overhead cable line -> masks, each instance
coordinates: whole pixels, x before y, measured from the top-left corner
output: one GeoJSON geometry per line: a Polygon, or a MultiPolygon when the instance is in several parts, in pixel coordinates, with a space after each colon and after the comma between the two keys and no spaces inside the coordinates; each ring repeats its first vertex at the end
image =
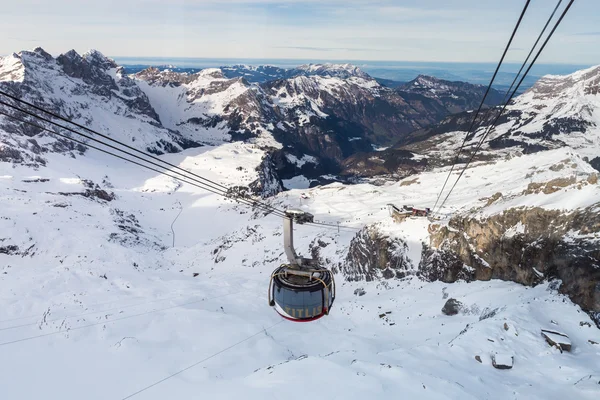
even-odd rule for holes
{"type": "MultiPolygon", "coordinates": [[[[1,323],[16,321],[26,319],[39,318],[41,312],[41,311],[36,314],[33,314],[29,316],[24,316],[13,318],[2,320],[0,320],[0,324],[1,323]]],[[[108,304],[116,303],[123,299],[116,299],[118,300],[113,300],[105,302],[91,304],[86,307],[93,307],[100,306],[108,304]]],[[[184,296],[180,294],[181,295],[166,298],[158,299],[156,300],[169,300],[184,296]]],[[[52,306],[59,306],[62,304],[55,304],[52,306]]],[[[0,330],[4,330],[5,328],[0,329],[0,330]]],[[[140,304],[146,304],[145,302],[140,304]]],[[[76,310],[80,310],[79,308],[76,310]]],[[[50,307],[47,308],[50,309],[50,307]]],[[[153,302],[155,301],[150,301],[153,302]]],[[[64,311],[67,312],[69,311],[64,311]]]]}
{"type": "MultiPolygon", "coordinates": [[[[29,121],[23,120],[0,110],[0,114],[17,121],[50,133],[96,150],[147,169],[202,189],[210,192],[250,206],[262,209],[279,217],[285,217],[285,214],[275,212],[270,208],[266,208],[259,203],[252,203],[244,198],[238,198],[227,195],[222,192],[218,192],[209,187],[203,186],[202,184],[191,182],[186,179],[168,173],[127,158],[109,151],[73,138],[29,121]]],[[[1,100],[0,104],[5,104],[1,100]]]]}
{"type": "MultiPolygon", "coordinates": [[[[47,110],[32,103],[10,94],[4,91],[0,90],[0,94],[17,102],[28,106],[36,110],[79,128],[105,139],[118,144],[128,149],[162,163],[172,168],[194,175],[191,171],[186,170],[174,164],[168,162],[160,158],[129,145],[118,140],[82,125],[58,114],[47,110]]],[[[199,178],[217,186],[219,186],[223,189],[228,190],[226,186],[220,184],[201,176],[196,176],[199,178]]],[[[42,119],[44,118],[34,115],[38,118],[42,119]]],[[[46,120],[51,123],[53,122],[46,120]]]]}
{"type": "MultiPolygon", "coordinates": [[[[0,104],[9,107],[43,121],[103,145],[160,168],[166,169],[211,188],[218,191],[228,193],[230,189],[223,185],[167,162],[159,158],[128,145],[120,141],[94,131],[51,112],[45,110],[26,101],[6,93],[0,90],[0,94],[20,103],[27,105],[37,110],[41,110],[46,113],[61,120],[66,121],[77,127],[82,127],[93,134],[109,140],[153,160],[157,160],[168,166],[168,168],[153,161],[150,161],[131,152],[112,145],[68,127],[24,109],[6,102],[0,100],[0,104]],[[188,174],[193,176],[189,178],[188,174]]],[[[270,208],[275,213],[279,213],[283,215],[283,211],[275,208],[265,203],[246,197],[241,197],[254,203],[260,203],[263,207],[270,208]]],[[[224,197],[234,198],[234,196],[228,195],[224,197]]],[[[80,144],[91,147],[85,143],[80,144]]],[[[68,139],[73,139],[71,138],[67,136],[68,139]]],[[[236,195],[235,198],[240,197],[236,195]]]]}
{"type": "Polygon", "coordinates": [[[485,93],[473,118],[461,145],[458,150],[454,161],[432,209],[434,211],[441,197],[455,166],[458,162],[460,155],[474,126],[477,118],[484,104],[485,100],[491,89],[494,81],[499,70],[510,47],[531,0],[527,0],[516,24],[513,30],[509,40],[499,61],[485,93]]]}
{"type": "MultiPolygon", "coordinates": [[[[116,150],[131,157],[179,175],[183,176],[185,179],[143,164],[90,144],[26,120],[21,119],[13,115],[0,111],[0,114],[17,121],[85,146],[161,174],[224,197],[252,207],[256,207],[281,218],[288,218],[284,211],[265,203],[247,197],[243,197],[229,194],[229,188],[196,174],[178,167],[176,169],[211,183],[211,185],[188,176],[183,173],[171,170],[163,166],[132,153],[75,130],[12,104],[0,100],[0,104],[68,131],[105,146],[116,150]],[[227,190],[220,189],[214,186],[219,186],[227,190]]],[[[310,225],[331,226],[337,229],[338,225],[318,223],[306,223],[310,225]]],[[[29,105],[30,103],[9,95],[10,99],[29,105]]],[[[132,147],[112,138],[112,141],[120,144],[127,148],[132,148],[132,147]]],[[[355,230],[359,230],[356,228],[339,225],[339,228],[345,228],[355,230]]],[[[148,154],[149,158],[162,160],[148,154]]],[[[148,155],[145,153],[135,149],[139,154],[148,155]]],[[[0,91],[0,95],[5,95],[4,91],[0,91]]],[[[60,117],[60,119],[68,121],[67,119],[60,117]]],[[[169,163],[163,162],[167,165],[174,165],[169,163]]],[[[35,106],[33,107],[39,110],[39,107],[35,106]]],[[[74,125],[79,126],[79,124],[73,123],[74,125]]],[[[52,115],[56,114],[47,112],[52,115]]],[[[103,137],[107,136],[99,134],[103,137]]]]}
{"type": "Polygon", "coordinates": [[[139,394],[184,372],[221,354],[251,339],[261,334],[266,332],[271,329],[283,322],[285,320],[280,320],[280,321],[249,336],[244,339],[237,342],[213,354],[170,375],[143,388],[134,393],[133,393],[121,399],[126,400],[131,398],[139,394]]]}
{"type": "Polygon", "coordinates": [[[321,222],[314,222],[310,223],[307,223],[307,225],[315,225],[332,228],[333,229],[335,229],[342,228],[340,229],[360,230],[360,228],[358,228],[346,226],[321,222]]]}
{"type": "Polygon", "coordinates": [[[460,179],[480,149],[483,143],[499,119],[514,96],[525,78],[535,63],[559,25],[575,0],[570,0],[569,4],[566,7],[542,45],[536,54],[536,55],[512,92],[507,102],[503,106],[500,112],[494,120],[488,127],[484,134],[479,141],[477,146],[472,153],[470,158],[457,178],[449,192],[440,206],[439,210],[441,210],[460,179]]]}
{"type": "MultiPolygon", "coordinates": [[[[542,37],[555,14],[563,0],[559,0],[553,11],[548,19],[545,24],[543,28],[531,49],[525,60],[522,64],[520,68],[507,91],[503,99],[499,104],[500,105],[505,103],[515,84],[519,78],[521,73],[526,65],[542,37]]],[[[486,113],[482,119],[482,121],[486,121],[489,115],[495,108],[490,107],[486,112],[486,113]]],[[[472,145],[467,145],[464,147],[469,147],[472,145]]],[[[475,145],[475,143],[472,144],[475,145]]]]}

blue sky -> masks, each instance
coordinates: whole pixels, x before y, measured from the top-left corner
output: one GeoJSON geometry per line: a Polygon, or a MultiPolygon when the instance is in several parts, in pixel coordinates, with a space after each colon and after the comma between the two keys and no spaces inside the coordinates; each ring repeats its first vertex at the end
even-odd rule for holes
{"type": "MultiPolygon", "coordinates": [[[[72,48],[80,52],[93,48],[111,56],[254,58],[273,58],[480,62],[494,62],[498,59],[522,8],[525,0],[297,0],[138,0],[89,2],[80,0],[0,0],[3,17],[0,26],[0,55],[41,46],[55,56],[72,48]]],[[[600,14],[600,0],[577,0],[538,62],[600,65],[600,31],[597,21],[600,14]]],[[[558,0],[532,0],[521,29],[507,61],[517,62],[521,61],[558,0]]]]}

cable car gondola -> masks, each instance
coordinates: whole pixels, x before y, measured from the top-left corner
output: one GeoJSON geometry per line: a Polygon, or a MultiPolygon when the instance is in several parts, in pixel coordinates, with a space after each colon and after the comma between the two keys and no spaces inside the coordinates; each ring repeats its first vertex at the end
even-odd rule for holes
{"type": "Polygon", "coordinates": [[[313,215],[299,210],[287,210],[285,215],[289,218],[284,219],[284,248],[290,264],[283,264],[272,273],[268,293],[269,303],[283,318],[297,322],[308,322],[316,320],[328,314],[335,298],[335,281],[332,273],[327,269],[317,266],[314,260],[297,256],[293,246],[293,222],[301,223],[313,222],[313,215]]]}

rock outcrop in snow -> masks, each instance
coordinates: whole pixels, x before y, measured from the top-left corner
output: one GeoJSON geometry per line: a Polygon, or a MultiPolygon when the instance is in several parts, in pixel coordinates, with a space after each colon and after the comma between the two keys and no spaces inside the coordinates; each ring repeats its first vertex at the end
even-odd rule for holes
{"type": "Polygon", "coordinates": [[[282,191],[283,191],[283,185],[280,178],[275,171],[275,169],[271,154],[267,153],[256,170],[258,171],[258,178],[254,182],[250,183],[249,187],[253,194],[265,198],[274,196],[282,191]]]}
{"type": "Polygon", "coordinates": [[[487,218],[468,216],[458,216],[451,219],[448,225],[431,225],[431,247],[424,248],[419,269],[420,275],[429,279],[453,282],[459,279],[476,280],[502,279],[529,285],[536,285],[546,280],[561,279],[560,292],[566,294],[577,304],[590,313],[600,326],[600,208],[596,205],[584,209],[567,212],[537,208],[508,209],[501,213],[487,218]]]}
{"type": "Polygon", "coordinates": [[[347,280],[354,281],[358,281],[363,280],[370,281],[382,278],[386,279],[397,278],[402,278],[415,273],[412,263],[407,254],[408,250],[408,246],[403,240],[391,238],[383,234],[375,227],[370,226],[362,229],[351,241],[346,259],[339,267],[341,273],[343,273],[347,280]]]}

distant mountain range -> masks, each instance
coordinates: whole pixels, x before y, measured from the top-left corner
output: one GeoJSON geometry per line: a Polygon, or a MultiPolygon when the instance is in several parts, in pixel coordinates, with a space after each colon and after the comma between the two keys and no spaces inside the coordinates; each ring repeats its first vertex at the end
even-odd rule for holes
{"type": "MultiPolygon", "coordinates": [[[[249,141],[269,150],[280,178],[289,179],[300,174],[318,183],[321,176],[341,173],[343,160],[355,154],[395,144],[413,131],[426,128],[453,113],[477,107],[486,87],[462,82],[451,82],[423,76],[396,88],[385,87],[359,68],[350,64],[308,64],[289,69],[264,66],[256,67],[242,65],[220,68],[207,68],[196,73],[176,72],[171,68],[148,68],[135,74],[127,74],[124,68],[94,49],[83,55],[70,51],[55,58],[39,47],[33,52],[24,51],[1,59],[0,76],[16,78],[0,85],[13,93],[101,131],[108,132],[153,153],[177,152],[184,148],[236,140],[249,141]],[[313,162],[297,163],[292,160],[308,159],[313,162]]],[[[44,153],[50,151],[74,151],[70,142],[49,137],[45,145],[32,145],[30,140],[22,140],[39,134],[28,127],[0,120],[0,128],[12,135],[0,138],[5,143],[4,158],[29,163],[41,162],[44,153]]],[[[496,105],[502,95],[493,90],[488,105],[496,105]]]]}
{"type": "MultiPolygon", "coordinates": [[[[356,66],[349,64],[306,64],[290,69],[268,66],[237,65],[220,68],[208,68],[195,73],[175,71],[173,67],[150,68],[131,74],[98,51],[91,51],[83,55],[70,51],[55,58],[40,48],[32,52],[23,52],[0,59],[0,85],[15,94],[104,132],[115,132],[122,139],[157,154],[180,151],[185,148],[238,140],[255,143],[269,152],[272,170],[283,180],[302,175],[314,185],[336,176],[370,176],[380,174],[404,174],[430,163],[450,162],[442,154],[457,144],[452,140],[439,141],[439,137],[466,129],[471,111],[477,107],[485,91],[485,86],[447,80],[421,75],[408,82],[384,85],[356,66]],[[413,158],[413,152],[427,153],[418,160],[413,158]]],[[[593,69],[563,78],[544,78],[511,106],[501,122],[502,127],[512,124],[510,131],[497,129],[485,149],[520,147],[527,152],[553,148],[578,135],[562,136],[564,131],[584,133],[597,122],[586,115],[595,113],[596,105],[574,103],[564,90],[575,90],[583,76],[597,79],[593,69]],[[565,99],[551,108],[537,99],[565,99]]],[[[50,137],[40,145],[38,132],[8,120],[0,120],[0,128],[11,135],[0,137],[4,145],[0,156],[1,160],[35,164],[43,163],[43,153],[84,151],[67,141],[50,137]]],[[[502,93],[491,90],[485,106],[495,106],[504,98],[502,93]]],[[[597,155],[585,154],[597,165],[597,155]]],[[[478,123],[480,130],[486,125],[484,121],[478,123]]]]}
{"type": "MultiPolygon", "coordinates": [[[[516,151],[525,154],[529,154],[566,147],[570,148],[600,172],[600,98],[600,65],[563,76],[549,75],[539,80],[534,86],[512,101],[482,144],[480,151],[475,156],[474,161],[488,161],[516,151]]],[[[344,161],[344,171],[361,176],[371,176],[383,174],[396,174],[402,171],[411,171],[415,166],[413,152],[423,155],[419,159],[419,167],[429,164],[438,166],[450,164],[456,155],[456,150],[462,143],[465,134],[473,119],[472,110],[447,116],[440,122],[404,135],[395,145],[382,152],[373,152],[355,155],[344,161]]],[[[473,132],[467,139],[461,161],[468,160],[478,143],[500,111],[498,106],[487,112],[483,112],[476,121],[473,132]]],[[[413,90],[427,93],[427,78],[418,78],[424,81],[413,90]]],[[[454,87],[450,92],[450,97],[459,91],[454,87]]]]}
{"type": "MultiPolygon", "coordinates": [[[[410,61],[370,61],[349,60],[345,61],[335,61],[336,64],[348,64],[356,65],[371,76],[385,81],[400,82],[407,82],[413,80],[419,75],[433,76],[437,78],[452,81],[462,81],[477,84],[488,84],[496,65],[495,63],[424,62],[410,61]]],[[[169,66],[176,72],[189,72],[194,73],[204,68],[221,68],[225,66],[244,65],[256,67],[261,66],[270,66],[282,69],[293,69],[300,65],[312,63],[319,64],[327,64],[333,61],[321,60],[265,59],[239,59],[185,58],[115,57],[116,61],[126,69],[127,73],[136,73],[150,66],[162,67],[169,66]]],[[[547,64],[535,64],[522,85],[523,90],[529,88],[540,78],[545,75],[565,75],[589,67],[589,65],[547,64]]],[[[504,63],[494,82],[494,89],[506,91],[521,65],[514,63],[504,63]]]]}

